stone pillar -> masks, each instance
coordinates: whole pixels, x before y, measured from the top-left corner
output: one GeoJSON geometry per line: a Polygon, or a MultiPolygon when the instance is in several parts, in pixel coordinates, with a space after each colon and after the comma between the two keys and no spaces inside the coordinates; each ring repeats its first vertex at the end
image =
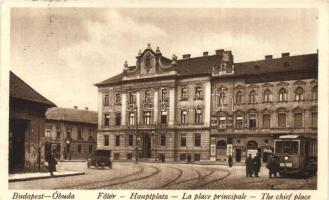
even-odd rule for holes
{"type": "Polygon", "coordinates": [[[140,124],[141,119],[139,118],[141,118],[140,111],[141,111],[140,106],[140,92],[136,92],[136,98],[137,112],[137,124],[140,124]]]}
{"type": "Polygon", "coordinates": [[[175,117],[175,88],[170,88],[169,93],[169,118],[168,125],[174,125],[175,117]]]}
{"type": "Polygon", "coordinates": [[[158,112],[159,108],[158,101],[158,92],[156,89],[154,92],[154,98],[153,96],[154,100],[154,124],[157,124],[158,122],[159,113],[158,112]]]}
{"type": "Polygon", "coordinates": [[[209,82],[205,83],[204,102],[205,101],[204,120],[204,125],[206,126],[210,126],[210,122],[211,110],[210,112],[211,104],[211,86],[210,82],[209,82]]]}
{"type": "Polygon", "coordinates": [[[127,117],[126,117],[127,101],[127,95],[126,93],[122,93],[121,102],[121,125],[124,126],[126,125],[126,121],[127,117]]]}

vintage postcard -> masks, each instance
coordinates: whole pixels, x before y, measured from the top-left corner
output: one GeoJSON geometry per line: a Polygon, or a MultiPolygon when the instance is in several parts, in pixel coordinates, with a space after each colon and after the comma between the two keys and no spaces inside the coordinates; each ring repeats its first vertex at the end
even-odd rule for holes
{"type": "Polygon", "coordinates": [[[126,199],[163,200],[167,199],[202,200],[328,200],[328,170],[328,5],[325,1],[279,2],[243,2],[207,1],[203,2],[137,1],[110,2],[72,1],[7,1],[2,4],[1,21],[1,157],[2,188],[0,199],[126,199]]]}

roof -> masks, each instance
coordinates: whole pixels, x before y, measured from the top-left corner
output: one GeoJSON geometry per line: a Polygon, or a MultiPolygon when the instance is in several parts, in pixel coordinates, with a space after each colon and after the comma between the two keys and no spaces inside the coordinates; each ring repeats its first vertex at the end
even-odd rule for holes
{"type": "Polygon", "coordinates": [[[81,110],[68,108],[52,107],[54,108],[49,108],[46,113],[46,119],[49,120],[59,120],[71,122],[85,123],[90,124],[96,124],[98,123],[98,119],[97,112],[95,111],[81,110]]]}
{"type": "Polygon", "coordinates": [[[20,78],[11,71],[10,72],[10,97],[11,97],[28,101],[35,102],[41,104],[43,104],[50,107],[55,106],[56,106],[54,103],[44,97],[30,86],[26,83],[20,78]]]}
{"type": "Polygon", "coordinates": [[[317,54],[307,54],[305,55],[289,56],[280,58],[263,60],[253,61],[247,62],[235,63],[235,75],[241,75],[262,74],[280,72],[303,71],[308,71],[317,70],[318,63],[318,59],[317,54]]]}
{"type": "MultiPolygon", "coordinates": [[[[278,58],[253,61],[246,62],[234,63],[234,74],[231,76],[253,75],[266,74],[288,72],[304,71],[308,71],[317,72],[318,63],[318,59],[317,54],[307,54],[305,55],[289,56],[278,58]]],[[[210,76],[212,72],[213,67],[219,64],[221,57],[220,55],[212,55],[210,56],[204,56],[186,59],[177,60],[177,64],[176,69],[179,77],[180,76],[197,75],[206,74],[210,76]]],[[[96,86],[99,86],[111,84],[116,84],[120,83],[123,79],[124,73],[119,74],[101,82],[96,84],[96,86]]]]}

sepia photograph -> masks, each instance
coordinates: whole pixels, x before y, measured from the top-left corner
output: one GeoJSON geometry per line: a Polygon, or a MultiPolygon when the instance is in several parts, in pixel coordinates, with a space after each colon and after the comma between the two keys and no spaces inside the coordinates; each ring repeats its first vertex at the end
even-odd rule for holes
{"type": "MultiPolygon", "coordinates": [[[[143,7],[92,7],[57,7],[11,7],[8,26],[10,35],[10,64],[9,68],[8,147],[2,147],[8,149],[8,190],[52,190],[68,192],[78,190],[153,190],[155,196],[148,198],[132,193],[117,199],[165,199],[156,190],[284,190],[314,191],[318,190],[318,164],[321,160],[318,156],[319,92],[319,15],[319,8],[223,7],[159,7],[152,5],[143,7]]],[[[101,191],[95,199],[116,199],[101,191]]],[[[25,192],[13,194],[12,199],[26,199],[25,192]]],[[[175,199],[191,199],[184,195],[175,199]]],[[[59,195],[58,199],[65,199],[69,197],[59,195]]],[[[284,196],[280,199],[291,200],[284,196]]]]}

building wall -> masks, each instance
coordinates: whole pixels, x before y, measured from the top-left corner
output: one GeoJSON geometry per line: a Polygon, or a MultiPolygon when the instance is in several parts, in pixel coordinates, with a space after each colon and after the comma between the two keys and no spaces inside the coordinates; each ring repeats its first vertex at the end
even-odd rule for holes
{"type": "Polygon", "coordinates": [[[74,122],[63,121],[47,120],[46,123],[46,129],[45,129],[47,137],[47,142],[52,144],[52,148],[57,154],[58,158],[65,159],[70,159],[83,160],[89,158],[90,154],[94,152],[96,148],[97,132],[97,124],[74,123],[74,122]],[[79,127],[81,130],[81,139],[78,138],[78,131],[79,127]],[[68,138],[68,130],[71,130],[71,138],[68,138]],[[57,129],[60,130],[60,137],[57,137],[57,129]],[[91,152],[89,152],[89,146],[93,147],[91,152]],[[81,152],[78,152],[79,144],[81,148],[81,152]],[[67,150],[67,145],[69,144],[70,151],[67,150]],[[60,149],[56,149],[58,144],[60,149]],[[88,137],[91,136],[91,138],[88,137]]]}
{"type": "MultiPolygon", "coordinates": [[[[24,126],[24,131],[18,134],[24,134],[24,149],[23,154],[24,163],[21,170],[26,171],[33,171],[46,170],[44,164],[45,160],[44,151],[44,127],[45,121],[44,117],[46,109],[47,108],[42,105],[30,102],[14,99],[10,99],[10,141],[10,151],[9,162],[12,162],[13,158],[11,152],[16,150],[18,147],[14,145],[12,147],[11,145],[14,139],[13,135],[13,131],[19,126],[24,126]],[[40,161],[37,159],[40,158],[40,161]],[[18,124],[17,122],[21,122],[18,124]]],[[[10,166],[10,171],[14,170],[10,166]]]]}

